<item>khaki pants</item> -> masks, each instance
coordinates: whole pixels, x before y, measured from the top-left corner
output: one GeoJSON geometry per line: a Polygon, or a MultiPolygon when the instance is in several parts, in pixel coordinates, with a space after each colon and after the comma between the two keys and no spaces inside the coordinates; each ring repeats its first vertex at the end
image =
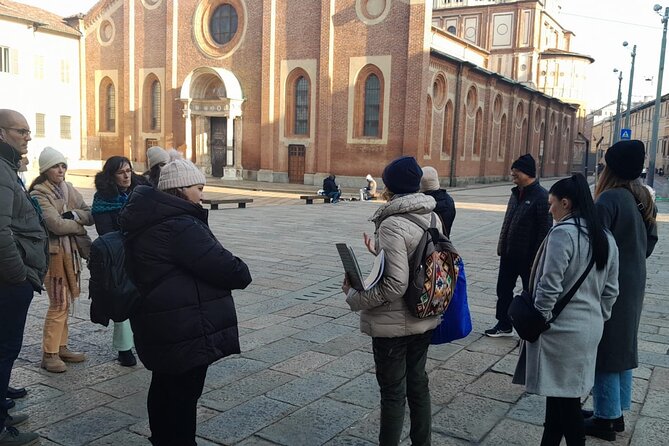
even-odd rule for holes
{"type": "Polygon", "coordinates": [[[55,306],[51,303],[46,314],[43,333],[43,351],[46,353],[58,353],[60,346],[66,346],[68,339],[68,316],[69,304],[66,299],[65,305],[55,306]]]}

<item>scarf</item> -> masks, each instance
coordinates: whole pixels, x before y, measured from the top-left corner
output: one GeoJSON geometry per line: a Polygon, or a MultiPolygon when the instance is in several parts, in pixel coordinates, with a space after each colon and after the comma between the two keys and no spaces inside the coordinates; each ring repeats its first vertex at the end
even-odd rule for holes
{"type": "Polygon", "coordinates": [[[121,193],[110,200],[106,199],[98,193],[95,193],[91,209],[91,212],[93,215],[98,214],[116,211],[121,209],[124,206],[128,199],[128,193],[121,193]]]}
{"type": "MultiPolygon", "coordinates": [[[[59,308],[65,307],[67,303],[73,303],[76,298],[80,296],[81,284],[81,259],[75,235],[63,235],[58,237],[59,248],[57,253],[50,255],[49,267],[45,279],[45,284],[52,306],[59,308]]],[[[55,185],[46,180],[43,184],[58,198],[63,202],[63,209],[58,210],[61,214],[68,211],[69,190],[65,182],[55,185]]],[[[49,236],[54,237],[53,232],[49,236]]]]}

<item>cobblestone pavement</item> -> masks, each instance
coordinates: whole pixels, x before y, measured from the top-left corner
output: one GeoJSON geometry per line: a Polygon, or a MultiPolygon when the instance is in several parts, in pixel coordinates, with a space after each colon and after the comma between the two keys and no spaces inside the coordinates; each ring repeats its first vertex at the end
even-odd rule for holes
{"type": "MultiPolygon", "coordinates": [[[[358,331],[358,315],[348,309],[341,291],[342,270],[334,242],[349,242],[359,256],[361,265],[372,265],[362,241],[362,231],[374,231],[367,219],[379,205],[373,202],[352,202],[306,205],[292,194],[260,195],[255,191],[234,191],[208,188],[207,193],[232,193],[257,199],[246,209],[226,209],[210,212],[210,225],[223,245],[248,262],[254,281],[246,290],[233,292],[237,307],[243,353],[211,365],[199,408],[198,445],[364,446],[376,444],[379,413],[379,395],[375,381],[370,339],[358,331]]],[[[517,360],[517,339],[487,339],[481,333],[494,323],[495,289],[498,265],[496,242],[510,188],[506,185],[453,191],[458,208],[452,238],[466,261],[474,332],[462,341],[430,348],[428,365],[433,407],[434,446],[474,444],[493,445],[538,445],[542,429],[544,398],[523,393],[523,388],[511,384],[511,374],[517,360]]],[[[36,296],[30,309],[23,348],[12,375],[12,386],[27,386],[30,394],[17,402],[17,409],[32,416],[23,428],[39,431],[43,445],[147,445],[149,432],[145,402],[151,374],[142,367],[121,368],[111,347],[111,330],[88,321],[88,301],[85,293],[77,303],[75,317],[71,318],[70,347],[88,353],[87,362],[71,365],[65,374],[51,374],[39,368],[43,318],[47,308],[46,296],[36,296]]],[[[649,278],[639,341],[641,366],[634,372],[634,408],[625,418],[627,429],[614,444],[642,446],[669,444],[669,306],[666,283],[669,279],[669,202],[660,202],[660,241],[648,264],[649,278]]],[[[84,194],[89,203],[93,191],[84,189],[84,194]]],[[[588,445],[607,444],[588,438],[588,445]]]]}

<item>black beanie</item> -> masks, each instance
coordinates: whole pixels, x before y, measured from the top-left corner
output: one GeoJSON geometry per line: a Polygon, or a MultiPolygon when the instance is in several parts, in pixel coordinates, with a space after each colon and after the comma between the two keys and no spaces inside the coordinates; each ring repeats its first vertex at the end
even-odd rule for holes
{"type": "Polygon", "coordinates": [[[512,169],[516,169],[524,173],[533,178],[537,177],[536,176],[536,164],[534,159],[531,154],[528,153],[519,157],[516,161],[514,161],[511,167],[512,169]]]}
{"type": "Polygon", "coordinates": [[[641,175],[645,158],[645,148],[643,142],[638,140],[621,140],[616,143],[606,151],[605,157],[607,168],[611,170],[617,176],[626,180],[633,180],[637,178],[641,175]]]}
{"type": "Polygon", "coordinates": [[[405,156],[397,159],[388,164],[383,171],[382,178],[385,185],[389,190],[396,194],[414,193],[419,191],[420,187],[420,182],[423,174],[421,169],[414,157],[405,156]]]}

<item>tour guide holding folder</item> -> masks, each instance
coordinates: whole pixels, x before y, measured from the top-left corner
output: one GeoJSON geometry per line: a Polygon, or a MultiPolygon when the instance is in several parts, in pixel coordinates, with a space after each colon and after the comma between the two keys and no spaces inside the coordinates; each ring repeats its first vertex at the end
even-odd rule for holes
{"type": "MultiPolygon", "coordinates": [[[[426,225],[430,225],[432,212],[437,204],[432,197],[419,193],[422,170],[413,157],[401,157],[387,165],[382,176],[385,187],[382,197],[388,202],[378,208],[370,219],[375,225],[375,241],[364,233],[364,243],[373,255],[382,249],[386,252],[383,277],[375,286],[365,291],[355,291],[345,277],[342,287],[351,310],[360,311],[361,331],[372,337],[376,374],[381,394],[381,410],[379,444],[386,446],[398,445],[400,441],[407,395],[411,414],[411,444],[417,445],[430,445],[431,427],[431,407],[427,373],[424,369],[433,329],[440,323],[440,316],[418,319],[411,315],[403,299],[409,280],[409,263],[423,234],[423,229],[400,214],[411,214],[424,220],[426,225]]],[[[442,230],[440,221],[436,218],[438,228],[442,230]]]]}

